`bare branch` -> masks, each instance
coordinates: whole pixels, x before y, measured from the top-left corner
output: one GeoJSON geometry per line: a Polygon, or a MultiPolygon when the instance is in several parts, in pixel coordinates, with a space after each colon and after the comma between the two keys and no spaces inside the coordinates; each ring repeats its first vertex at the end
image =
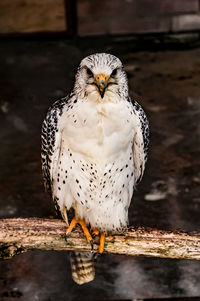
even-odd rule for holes
{"type": "MultiPolygon", "coordinates": [[[[65,238],[66,225],[62,220],[50,219],[29,218],[25,219],[19,218],[13,218],[11,219],[4,219],[0,220],[0,258],[9,258],[17,254],[25,252],[29,250],[37,249],[42,250],[63,250],[86,251],[90,251],[90,245],[86,240],[80,228],[75,229],[66,241],[65,238]]],[[[106,236],[105,252],[109,253],[130,255],[135,256],[143,255],[143,256],[167,258],[190,259],[200,260],[200,234],[195,233],[189,234],[181,232],[172,232],[146,228],[130,228],[122,235],[106,236]]],[[[98,239],[95,239],[94,250],[98,251],[98,239]]]]}

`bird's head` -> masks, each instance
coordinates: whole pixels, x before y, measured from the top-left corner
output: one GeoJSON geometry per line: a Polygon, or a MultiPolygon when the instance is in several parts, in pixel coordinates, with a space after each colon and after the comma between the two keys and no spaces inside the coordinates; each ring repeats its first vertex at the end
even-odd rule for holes
{"type": "Polygon", "coordinates": [[[75,88],[74,90],[78,97],[83,98],[91,99],[91,100],[103,102],[109,99],[125,99],[128,95],[128,88],[127,77],[122,64],[118,58],[113,55],[104,53],[98,53],[89,56],[83,59],[80,64],[76,75],[75,88]]]}

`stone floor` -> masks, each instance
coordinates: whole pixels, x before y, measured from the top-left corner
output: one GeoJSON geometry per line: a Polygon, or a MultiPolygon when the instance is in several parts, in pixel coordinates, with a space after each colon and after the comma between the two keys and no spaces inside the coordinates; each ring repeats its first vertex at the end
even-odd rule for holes
{"type": "MultiPolygon", "coordinates": [[[[187,231],[200,231],[199,211],[200,207],[200,91],[200,49],[151,51],[133,51],[131,45],[120,47],[116,44],[93,43],[92,39],[87,44],[80,41],[41,40],[3,40],[0,45],[0,130],[0,217],[46,217],[55,216],[54,208],[43,188],[40,163],[40,136],[41,124],[48,107],[57,99],[67,94],[72,86],[75,72],[81,58],[90,53],[105,51],[118,55],[122,60],[128,73],[131,94],[142,104],[150,120],[151,140],[149,158],[144,177],[135,194],[130,210],[130,224],[137,226],[146,226],[164,229],[181,229],[187,231]]],[[[200,261],[141,258],[134,258],[126,256],[102,255],[97,265],[95,281],[81,287],[72,282],[67,252],[48,252],[32,251],[7,261],[0,261],[0,301],[9,301],[17,299],[24,301],[85,300],[124,300],[136,298],[156,298],[200,296],[200,261]]]]}

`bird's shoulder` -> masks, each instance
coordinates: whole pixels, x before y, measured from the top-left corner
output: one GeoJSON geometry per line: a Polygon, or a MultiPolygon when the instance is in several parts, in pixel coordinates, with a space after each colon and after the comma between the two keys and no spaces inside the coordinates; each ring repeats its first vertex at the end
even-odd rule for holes
{"type": "Polygon", "coordinates": [[[63,113],[65,109],[71,107],[71,103],[74,98],[74,96],[72,93],[62,98],[53,103],[49,108],[45,117],[42,125],[41,138],[41,152],[42,164],[43,176],[46,188],[50,193],[51,191],[51,172],[53,159],[56,154],[56,150],[60,142],[60,132],[58,122],[59,124],[59,120],[63,113]]]}
{"type": "Polygon", "coordinates": [[[59,99],[52,104],[49,108],[47,112],[47,118],[55,117],[55,115],[59,114],[59,116],[61,116],[63,112],[64,109],[70,109],[73,101],[75,101],[76,98],[74,93],[72,91],[71,93],[64,97],[60,99],[59,99]]]}
{"type": "Polygon", "coordinates": [[[148,152],[149,140],[149,122],[146,114],[144,110],[140,104],[135,100],[132,100],[129,96],[128,101],[131,103],[133,115],[137,117],[139,121],[140,129],[142,132],[143,139],[144,143],[144,152],[146,153],[148,152]]]}

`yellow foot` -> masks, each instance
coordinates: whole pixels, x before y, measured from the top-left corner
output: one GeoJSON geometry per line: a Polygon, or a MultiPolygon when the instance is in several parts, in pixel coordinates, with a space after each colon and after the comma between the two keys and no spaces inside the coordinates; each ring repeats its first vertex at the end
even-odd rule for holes
{"type": "Polygon", "coordinates": [[[94,229],[92,233],[92,238],[94,238],[99,235],[99,230],[95,229],[94,229]]]}
{"type": "Polygon", "coordinates": [[[92,233],[92,238],[94,238],[98,235],[100,235],[100,238],[99,251],[100,254],[103,253],[104,249],[105,239],[105,235],[104,233],[99,231],[100,230],[94,229],[92,233]]]}
{"type": "Polygon", "coordinates": [[[68,236],[71,232],[78,222],[78,220],[77,220],[74,218],[73,218],[69,226],[66,231],[66,236],[68,236]]]}
{"type": "Polygon", "coordinates": [[[100,239],[99,252],[100,254],[103,253],[104,249],[105,239],[105,234],[102,232],[100,235],[100,239]]]}
{"type": "Polygon", "coordinates": [[[84,220],[79,220],[75,218],[73,218],[69,226],[66,231],[66,237],[68,237],[68,236],[76,225],[77,223],[81,226],[84,233],[86,237],[88,242],[90,242],[91,247],[91,251],[93,251],[93,242],[92,237],[90,233],[84,220]]]}

